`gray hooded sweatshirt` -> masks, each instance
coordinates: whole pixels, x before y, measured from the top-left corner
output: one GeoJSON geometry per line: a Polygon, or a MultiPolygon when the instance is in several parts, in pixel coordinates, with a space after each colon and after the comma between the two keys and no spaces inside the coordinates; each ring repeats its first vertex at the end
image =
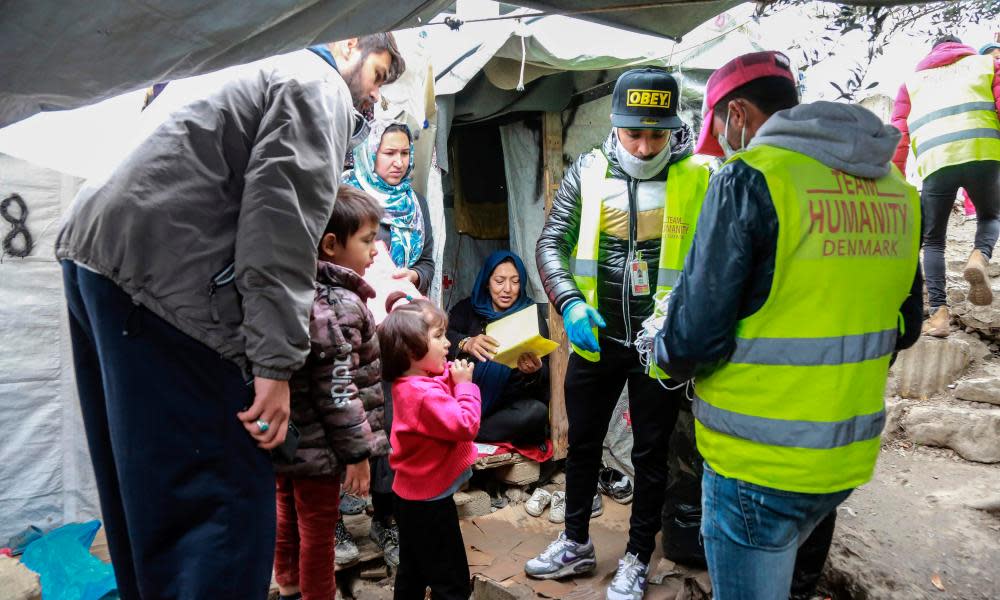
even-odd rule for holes
{"type": "Polygon", "coordinates": [[[900,132],[890,125],[883,124],[873,113],[859,106],[820,101],[776,112],[761,126],[748,146],[768,145],[795,151],[814,158],[827,166],[858,177],[876,179],[888,175],[891,169],[891,159],[901,136],[900,132]]]}

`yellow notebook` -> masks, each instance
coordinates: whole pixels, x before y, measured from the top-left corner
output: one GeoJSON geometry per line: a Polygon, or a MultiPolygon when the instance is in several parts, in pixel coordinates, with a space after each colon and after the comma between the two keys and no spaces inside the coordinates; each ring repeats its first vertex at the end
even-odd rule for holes
{"type": "Polygon", "coordinates": [[[558,347],[557,343],[540,335],[538,324],[537,309],[534,304],[487,325],[485,332],[488,336],[493,337],[499,344],[498,351],[493,360],[516,370],[518,359],[522,354],[530,352],[540,357],[546,356],[558,347]]]}

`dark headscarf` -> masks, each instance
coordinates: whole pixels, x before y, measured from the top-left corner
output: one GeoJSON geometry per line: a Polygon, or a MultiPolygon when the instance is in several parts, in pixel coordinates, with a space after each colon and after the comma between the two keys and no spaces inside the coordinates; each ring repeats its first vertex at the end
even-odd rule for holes
{"type": "Polygon", "coordinates": [[[527,279],[526,270],[522,261],[518,255],[507,250],[498,250],[488,256],[475,282],[471,296],[474,311],[489,322],[496,320],[533,304],[532,300],[527,295],[526,291],[527,279]],[[495,269],[505,261],[512,261],[519,275],[521,285],[518,296],[512,306],[500,312],[495,310],[489,287],[489,281],[495,269]]]}
{"type": "MultiPolygon", "coordinates": [[[[476,279],[470,299],[474,310],[478,315],[491,322],[518,311],[534,304],[526,293],[527,279],[525,267],[519,256],[507,250],[500,250],[489,255],[476,279]],[[489,287],[489,281],[495,269],[502,263],[507,261],[513,262],[519,276],[521,285],[518,297],[510,307],[500,312],[495,309],[489,287]]],[[[483,414],[491,414],[496,401],[500,396],[512,372],[508,366],[492,361],[476,362],[473,375],[473,382],[479,386],[481,393],[483,414]]]]}

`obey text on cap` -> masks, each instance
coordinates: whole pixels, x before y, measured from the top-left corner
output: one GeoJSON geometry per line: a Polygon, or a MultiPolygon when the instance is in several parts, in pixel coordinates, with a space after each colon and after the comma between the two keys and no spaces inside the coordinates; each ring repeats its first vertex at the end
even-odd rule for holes
{"type": "Polygon", "coordinates": [[[626,106],[631,107],[669,108],[671,103],[672,91],[636,89],[628,89],[626,99],[626,106]]]}

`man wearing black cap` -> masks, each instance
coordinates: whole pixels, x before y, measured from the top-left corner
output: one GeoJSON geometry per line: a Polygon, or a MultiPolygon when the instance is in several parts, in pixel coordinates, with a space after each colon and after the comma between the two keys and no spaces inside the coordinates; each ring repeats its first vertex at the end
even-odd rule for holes
{"type": "Polygon", "coordinates": [[[592,570],[597,562],[588,531],[602,453],[602,443],[621,390],[627,383],[634,440],[632,462],[635,469],[635,489],[628,547],[607,593],[610,600],[642,598],[655,536],[660,527],[667,475],[668,442],[685,396],[658,369],[645,366],[633,344],[639,331],[676,282],[690,244],[710,172],[691,158],[692,132],[677,116],[679,90],[676,81],[663,70],[646,68],[627,71],[617,81],[612,98],[612,131],[602,147],[583,155],[567,170],[537,245],[536,257],[545,291],[562,316],[573,350],[564,384],[569,425],[569,452],[566,469],[566,529],[542,554],[526,563],[526,574],[539,578],[559,578],[592,570]]]}

